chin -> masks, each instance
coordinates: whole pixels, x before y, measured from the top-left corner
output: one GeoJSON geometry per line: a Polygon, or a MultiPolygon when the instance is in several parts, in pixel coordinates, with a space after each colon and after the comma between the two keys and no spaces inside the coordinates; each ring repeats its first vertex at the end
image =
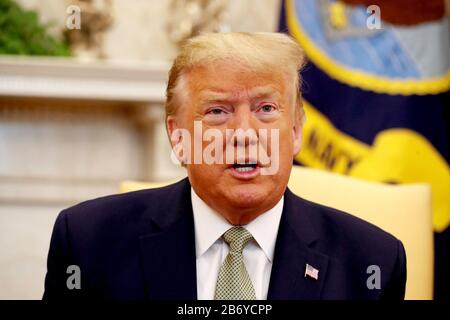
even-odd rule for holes
{"type": "Polygon", "coordinates": [[[243,184],[241,185],[236,185],[232,187],[228,190],[228,199],[234,206],[242,208],[249,208],[257,206],[261,204],[271,194],[266,186],[255,184],[243,184]]]}

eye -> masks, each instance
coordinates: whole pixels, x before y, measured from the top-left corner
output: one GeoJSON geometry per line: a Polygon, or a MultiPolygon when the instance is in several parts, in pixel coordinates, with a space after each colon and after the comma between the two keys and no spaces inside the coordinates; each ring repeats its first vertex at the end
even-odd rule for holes
{"type": "Polygon", "coordinates": [[[207,114],[217,115],[220,115],[225,113],[225,110],[224,110],[220,108],[213,108],[209,110],[208,109],[207,114]]]}
{"type": "Polygon", "coordinates": [[[263,105],[259,108],[259,112],[260,111],[264,113],[269,113],[275,111],[276,109],[273,105],[267,104],[263,105]]]}

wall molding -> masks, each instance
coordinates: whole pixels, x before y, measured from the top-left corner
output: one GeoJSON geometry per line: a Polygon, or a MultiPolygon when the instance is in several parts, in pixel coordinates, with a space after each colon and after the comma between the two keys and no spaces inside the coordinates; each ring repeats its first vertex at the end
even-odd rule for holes
{"type": "Polygon", "coordinates": [[[0,96],[33,97],[76,99],[105,100],[161,103],[165,102],[165,92],[168,73],[170,66],[167,62],[161,61],[148,63],[97,61],[84,62],[76,59],[68,58],[44,58],[9,56],[1,56],[0,61],[0,96]]]}

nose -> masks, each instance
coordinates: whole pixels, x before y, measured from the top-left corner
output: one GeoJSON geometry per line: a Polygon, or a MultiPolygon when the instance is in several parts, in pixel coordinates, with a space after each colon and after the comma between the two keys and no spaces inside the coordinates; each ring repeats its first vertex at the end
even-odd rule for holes
{"type": "Polygon", "coordinates": [[[239,129],[245,130],[249,129],[252,129],[252,125],[251,112],[249,106],[245,105],[242,105],[237,108],[236,109],[234,116],[234,128],[232,128],[236,130],[239,129]]]}
{"type": "Polygon", "coordinates": [[[256,124],[249,105],[240,105],[236,110],[233,117],[232,129],[234,129],[233,142],[234,147],[242,146],[255,145],[258,140],[256,124]]]}

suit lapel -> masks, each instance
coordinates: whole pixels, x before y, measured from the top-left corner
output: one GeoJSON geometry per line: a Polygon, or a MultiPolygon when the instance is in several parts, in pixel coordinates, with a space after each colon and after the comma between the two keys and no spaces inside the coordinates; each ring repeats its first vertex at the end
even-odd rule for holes
{"type": "MultiPolygon", "coordinates": [[[[140,236],[140,252],[143,275],[146,286],[148,299],[197,299],[196,259],[195,252],[195,235],[189,181],[185,179],[179,183],[168,193],[161,193],[166,199],[161,199],[161,205],[150,209],[159,213],[150,217],[161,230],[140,236]]],[[[275,253],[268,293],[268,299],[272,300],[281,299],[296,299],[315,300],[321,298],[321,293],[326,279],[329,257],[314,249],[314,244],[319,240],[313,222],[314,208],[304,200],[294,195],[287,189],[285,195],[285,201],[275,249],[275,253]],[[306,263],[319,271],[317,280],[311,277],[305,277],[305,271],[306,263]]]]}
{"type": "Polygon", "coordinates": [[[148,299],[186,299],[190,300],[197,299],[196,267],[194,224],[190,196],[190,186],[186,179],[184,181],[181,190],[172,194],[170,200],[162,199],[161,203],[166,202],[170,204],[165,207],[160,207],[158,214],[153,220],[159,225],[161,231],[157,233],[151,233],[140,237],[140,252],[144,278],[146,285],[148,299]],[[174,217],[174,222],[166,222],[174,217]]]}
{"type": "Polygon", "coordinates": [[[323,286],[325,282],[328,265],[328,257],[314,249],[314,244],[318,241],[318,237],[310,216],[312,208],[302,199],[294,196],[288,189],[285,194],[285,201],[275,249],[275,253],[268,294],[268,299],[272,300],[281,299],[292,300],[290,299],[313,300],[320,299],[323,286]],[[318,279],[308,276],[305,277],[305,269],[307,264],[318,270],[318,279]]]}

